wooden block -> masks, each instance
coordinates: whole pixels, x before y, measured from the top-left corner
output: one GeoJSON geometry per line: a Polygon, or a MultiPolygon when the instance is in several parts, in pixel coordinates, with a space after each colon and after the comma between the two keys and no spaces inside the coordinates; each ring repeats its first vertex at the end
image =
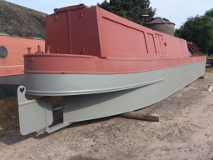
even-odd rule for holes
{"type": "Polygon", "coordinates": [[[198,78],[200,79],[204,79],[205,78],[204,75],[200,77],[198,78]]]}
{"type": "Polygon", "coordinates": [[[129,112],[127,113],[121,114],[120,116],[124,118],[127,118],[139,120],[150,121],[155,122],[159,122],[159,115],[158,114],[154,114],[150,115],[151,114],[146,114],[146,115],[135,112],[129,112]]]}

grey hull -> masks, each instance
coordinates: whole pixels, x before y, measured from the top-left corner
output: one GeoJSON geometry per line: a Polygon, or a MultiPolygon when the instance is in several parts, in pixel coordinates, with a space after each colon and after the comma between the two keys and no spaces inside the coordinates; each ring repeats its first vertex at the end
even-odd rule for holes
{"type": "Polygon", "coordinates": [[[0,77],[0,98],[7,96],[17,96],[16,91],[19,85],[23,85],[24,83],[24,74],[20,75],[8,76],[0,77]]]}
{"type": "Polygon", "coordinates": [[[98,118],[110,116],[127,112],[135,110],[146,107],[160,101],[174,93],[188,84],[192,82],[205,73],[205,62],[201,62],[197,63],[170,68],[158,70],[150,72],[144,72],[143,75],[146,76],[150,76],[153,74],[160,75],[159,79],[166,79],[163,81],[158,82],[160,83],[155,83],[148,85],[131,89],[108,93],[96,94],[85,95],[67,96],[64,97],[65,106],[64,111],[64,122],[75,122],[85,120],[98,118]]]}
{"type": "MultiPolygon", "coordinates": [[[[75,79],[73,75],[58,75],[59,77],[55,75],[29,74],[26,76],[31,83],[26,84],[28,94],[29,93],[40,95],[70,95],[68,96],[63,96],[64,101],[63,116],[63,123],[50,129],[46,124],[46,132],[52,132],[65,126],[73,122],[75,122],[93,119],[105,117],[123,113],[146,107],[167,97],[192,82],[205,73],[205,61],[196,63],[151,71],[138,73],[107,75],[76,75],[75,79]],[[74,79],[79,82],[81,88],[77,87],[74,79]],[[67,77],[69,79],[63,80],[61,76],[67,77]],[[35,84],[33,83],[43,83],[42,85],[35,84]],[[33,91],[37,89],[38,93],[33,91]],[[56,79],[51,79],[55,76],[56,79]],[[71,90],[73,86],[75,89],[71,90]],[[37,82],[33,81],[37,79],[37,82]]],[[[28,105],[28,101],[22,101],[25,94],[18,91],[19,104],[23,104],[28,105]]],[[[23,109],[19,116],[27,114],[23,109]]],[[[20,111],[22,106],[19,105],[19,109],[20,111]]],[[[32,112],[36,109],[32,107],[32,112]]],[[[25,124],[22,128],[27,128],[25,124]]],[[[49,117],[50,120],[52,117],[49,117]]]]}
{"type": "Polygon", "coordinates": [[[166,79],[160,74],[162,72],[150,71],[148,72],[144,72],[124,74],[33,74],[25,73],[25,79],[26,79],[25,83],[27,90],[27,94],[43,96],[62,96],[90,94],[99,93],[104,93],[117,91],[140,87],[160,82],[166,79]]]}
{"type": "Polygon", "coordinates": [[[20,74],[22,75],[16,75],[10,76],[0,77],[0,84],[15,85],[23,85],[24,83],[24,74],[20,74]]]}

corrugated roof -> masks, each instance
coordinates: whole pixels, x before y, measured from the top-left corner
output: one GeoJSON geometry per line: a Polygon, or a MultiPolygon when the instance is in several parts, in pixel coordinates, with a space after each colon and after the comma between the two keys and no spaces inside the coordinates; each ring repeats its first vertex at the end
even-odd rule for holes
{"type": "Polygon", "coordinates": [[[30,37],[34,37],[45,38],[45,20],[46,14],[41,12],[40,12],[24,7],[11,3],[1,0],[0,1],[0,33],[4,33],[8,34],[12,36],[24,37],[26,38],[30,37]]]}
{"type": "Polygon", "coordinates": [[[159,17],[156,17],[152,19],[147,23],[150,24],[157,24],[155,23],[159,24],[163,23],[166,24],[164,23],[171,24],[176,24],[174,23],[169,21],[168,19],[159,17]]]}

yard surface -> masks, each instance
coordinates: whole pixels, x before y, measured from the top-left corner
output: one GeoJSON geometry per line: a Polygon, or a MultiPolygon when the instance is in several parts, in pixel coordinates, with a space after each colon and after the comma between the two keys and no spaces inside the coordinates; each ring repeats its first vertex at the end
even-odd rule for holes
{"type": "Polygon", "coordinates": [[[123,159],[128,160],[177,160],[192,159],[209,160],[213,159],[213,92],[206,91],[209,84],[213,86],[213,73],[206,73],[204,79],[199,79],[179,91],[166,99],[147,108],[137,111],[143,113],[160,114],[160,122],[149,122],[131,119],[127,119],[117,116],[96,120],[77,123],[71,125],[57,132],[50,134],[45,133],[41,131],[25,136],[21,135],[17,126],[8,128],[1,124],[0,145],[0,151],[1,159],[33,159],[88,160],[115,159],[119,160],[123,159]]]}

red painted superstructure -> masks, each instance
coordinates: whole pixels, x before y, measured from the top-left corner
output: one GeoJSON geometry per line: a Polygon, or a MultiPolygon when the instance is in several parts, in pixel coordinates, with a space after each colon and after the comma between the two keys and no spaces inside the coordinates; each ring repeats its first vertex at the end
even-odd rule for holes
{"type": "Polygon", "coordinates": [[[189,56],[188,53],[187,43],[185,40],[152,30],[118,16],[98,7],[94,7],[90,8],[82,4],[81,5],[68,7],[59,9],[55,9],[55,13],[46,17],[46,47],[50,47],[50,53],[45,53],[29,54],[25,55],[25,72],[28,73],[102,73],[106,74],[113,73],[126,73],[137,72],[160,69],[205,61],[206,57],[204,56],[189,56]]]}
{"type": "Polygon", "coordinates": [[[38,44],[39,45],[40,45],[43,49],[45,45],[45,41],[43,40],[30,39],[14,37],[6,36],[0,36],[0,46],[3,46],[7,51],[7,55],[5,58],[1,58],[0,56],[0,77],[11,76],[25,74],[23,73],[24,67],[23,55],[27,53],[27,47],[29,47],[31,48],[31,52],[36,52],[38,44]]]}

